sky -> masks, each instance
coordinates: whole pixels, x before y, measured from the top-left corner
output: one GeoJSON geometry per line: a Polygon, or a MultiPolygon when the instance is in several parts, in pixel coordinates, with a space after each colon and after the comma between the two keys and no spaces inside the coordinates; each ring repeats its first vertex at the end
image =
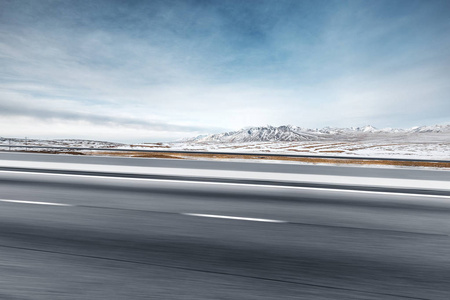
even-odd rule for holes
{"type": "Polygon", "coordinates": [[[205,134],[236,130],[244,127],[289,124],[309,128],[365,126],[404,128],[423,125],[450,123],[450,1],[427,0],[423,1],[380,1],[224,0],[172,1],[30,0],[0,0],[0,136],[6,137],[95,139],[122,142],[145,142],[168,141],[205,134]]]}

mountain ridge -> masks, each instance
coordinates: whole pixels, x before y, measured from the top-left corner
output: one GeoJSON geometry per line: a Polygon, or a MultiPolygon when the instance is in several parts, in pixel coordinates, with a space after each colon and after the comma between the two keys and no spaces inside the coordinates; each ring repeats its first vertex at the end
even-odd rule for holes
{"type": "Polygon", "coordinates": [[[192,138],[184,139],[180,142],[211,143],[233,143],[256,142],[282,142],[305,141],[332,140],[365,139],[385,137],[407,137],[430,134],[446,134],[450,137],[450,125],[416,126],[408,129],[388,128],[378,129],[372,125],[368,125],[360,127],[349,127],[345,128],[331,127],[318,128],[312,129],[289,125],[274,126],[266,125],[267,126],[249,127],[243,128],[239,130],[207,135],[203,135],[192,138]]]}

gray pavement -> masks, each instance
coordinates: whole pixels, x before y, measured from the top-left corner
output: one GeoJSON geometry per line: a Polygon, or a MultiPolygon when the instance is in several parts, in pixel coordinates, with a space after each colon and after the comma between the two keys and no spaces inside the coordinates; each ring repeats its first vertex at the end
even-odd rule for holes
{"type": "Polygon", "coordinates": [[[301,190],[262,186],[215,185],[198,182],[180,182],[118,178],[103,178],[0,172],[0,199],[32,202],[0,202],[0,299],[449,299],[450,290],[450,204],[448,199],[390,194],[367,194],[347,191],[301,190]],[[185,213],[277,220],[285,223],[273,223],[192,216],[185,213]],[[51,202],[68,206],[51,206],[51,202]]]}
{"type": "Polygon", "coordinates": [[[13,160],[85,164],[91,164],[129,166],[161,167],[168,168],[187,168],[221,170],[249,171],[262,172],[287,173],[348,176],[356,176],[380,178],[395,178],[429,180],[439,180],[450,181],[450,171],[424,169],[398,168],[353,167],[313,165],[269,163],[263,162],[233,162],[206,160],[196,160],[133,158],[97,156],[79,156],[59,154],[38,154],[7,152],[0,152],[0,160],[13,160]]]}

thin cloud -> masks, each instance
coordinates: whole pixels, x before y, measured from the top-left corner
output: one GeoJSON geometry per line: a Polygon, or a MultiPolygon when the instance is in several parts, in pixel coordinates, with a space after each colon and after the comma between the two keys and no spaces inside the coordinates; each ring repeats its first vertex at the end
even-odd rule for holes
{"type": "Polygon", "coordinates": [[[151,130],[161,131],[192,132],[208,132],[212,130],[217,131],[226,130],[222,128],[212,127],[186,126],[140,120],[135,118],[114,117],[110,116],[92,114],[88,113],[74,112],[43,109],[36,108],[22,107],[0,103],[0,116],[6,116],[31,117],[38,120],[81,121],[86,121],[93,124],[112,125],[133,126],[151,130]]]}
{"type": "MultiPolygon", "coordinates": [[[[17,1],[0,3],[0,115],[4,117],[28,117],[35,120],[56,120],[72,124],[71,134],[76,134],[77,128],[72,121],[87,121],[92,127],[110,124],[146,129],[156,137],[161,130],[178,137],[181,131],[187,136],[255,125],[274,124],[293,124],[305,127],[373,125],[379,127],[391,126],[408,127],[425,123],[442,123],[449,108],[450,56],[448,50],[450,44],[448,14],[449,4],[445,1],[420,2],[398,1],[380,1],[369,3],[333,1],[260,1],[258,5],[249,2],[227,1],[136,1],[133,5],[122,1],[81,1],[17,1]]],[[[33,127],[33,122],[23,125],[33,127]]]]}

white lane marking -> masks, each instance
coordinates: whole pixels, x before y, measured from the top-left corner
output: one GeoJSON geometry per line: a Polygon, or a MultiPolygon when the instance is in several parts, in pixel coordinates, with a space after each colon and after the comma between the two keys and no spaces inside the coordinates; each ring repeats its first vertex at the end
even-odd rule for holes
{"type": "Polygon", "coordinates": [[[25,204],[46,205],[55,206],[72,206],[74,205],[58,203],[44,202],[29,201],[21,200],[20,200],[1,199],[0,198],[0,202],[14,203],[25,204]]]}
{"type": "Polygon", "coordinates": [[[115,176],[80,175],[78,174],[67,174],[45,173],[36,172],[18,171],[8,171],[0,170],[0,173],[9,173],[28,174],[52,176],[77,177],[98,178],[120,180],[150,181],[159,182],[189,183],[195,184],[214,185],[242,186],[246,186],[262,188],[294,189],[298,190],[321,191],[328,191],[346,193],[377,194],[375,195],[394,195],[416,197],[425,197],[445,199],[450,199],[450,196],[444,195],[420,194],[397,192],[368,191],[362,190],[341,189],[333,188],[304,187],[298,186],[271,185],[259,184],[240,183],[218,182],[197,181],[173,179],[136,178],[115,176]]]}
{"type": "Polygon", "coordinates": [[[186,213],[180,213],[183,215],[192,216],[203,217],[212,218],[227,219],[238,220],[251,221],[260,222],[279,223],[287,223],[287,221],[278,220],[268,219],[255,218],[237,217],[233,216],[215,215],[206,214],[186,213]]]}

